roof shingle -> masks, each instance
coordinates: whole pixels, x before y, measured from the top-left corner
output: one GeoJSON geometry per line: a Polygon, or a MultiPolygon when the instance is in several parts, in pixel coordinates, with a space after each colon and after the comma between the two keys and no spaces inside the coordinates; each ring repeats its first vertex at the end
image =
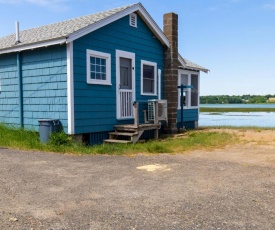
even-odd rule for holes
{"type": "MultiPolygon", "coordinates": [[[[136,4],[129,5],[101,12],[76,18],[39,27],[26,30],[20,31],[20,43],[16,45],[16,47],[42,42],[65,38],[77,31],[78,31],[87,27],[108,17],[118,13],[126,9],[131,7],[136,4]]],[[[14,34],[0,38],[0,50],[7,49],[15,47],[16,36],[17,35],[14,34]]]]}
{"type": "MultiPolygon", "coordinates": [[[[15,48],[23,48],[28,45],[39,44],[43,42],[48,42],[60,39],[64,39],[64,43],[66,38],[75,33],[81,31],[90,26],[101,21],[130,8],[136,5],[143,6],[139,3],[135,3],[137,4],[132,4],[101,12],[96,13],[72,19],[64,21],[46,25],[35,28],[20,31],[20,43],[15,44],[17,35],[13,34],[0,38],[0,49],[4,54],[8,50],[15,48]]],[[[187,69],[196,70],[200,70],[206,72],[210,71],[209,70],[190,61],[184,58],[179,55],[179,66],[187,69]]],[[[159,30],[161,34],[163,33],[160,28],[156,25],[159,30]]]]}
{"type": "Polygon", "coordinates": [[[202,72],[208,73],[209,71],[208,69],[197,64],[185,58],[183,58],[179,53],[179,65],[180,65],[179,67],[188,69],[193,70],[204,71],[202,72]]]}

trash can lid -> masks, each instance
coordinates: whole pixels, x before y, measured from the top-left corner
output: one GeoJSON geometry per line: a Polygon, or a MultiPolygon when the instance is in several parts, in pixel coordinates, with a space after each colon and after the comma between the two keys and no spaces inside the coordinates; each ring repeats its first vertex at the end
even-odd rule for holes
{"type": "Polygon", "coordinates": [[[38,119],[38,121],[58,121],[60,119],[38,119]]]}
{"type": "Polygon", "coordinates": [[[39,119],[38,121],[39,123],[42,122],[59,122],[59,119],[39,119]]]}

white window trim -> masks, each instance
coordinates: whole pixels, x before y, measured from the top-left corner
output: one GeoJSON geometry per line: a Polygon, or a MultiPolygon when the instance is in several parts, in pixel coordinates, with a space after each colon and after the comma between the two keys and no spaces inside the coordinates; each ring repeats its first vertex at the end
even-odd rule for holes
{"type": "Polygon", "coordinates": [[[111,54],[87,49],[86,53],[87,71],[87,83],[90,84],[108,85],[112,85],[111,82],[111,54]],[[106,59],[106,80],[103,80],[91,79],[90,74],[90,59],[91,55],[93,57],[103,58],[101,59],[106,59]]]}
{"type": "Polygon", "coordinates": [[[137,14],[136,13],[132,13],[130,14],[129,15],[129,25],[133,27],[137,28],[137,14]],[[131,18],[134,17],[135,23],[133,26],[131,18]]]}
{"type": "Polygon", "coordinates": [[[158,72],[157,67],[157,63],[143,60],[141,60],[141,95],[148,96],[157,96],[157,70],[158,72]],[[147,65],[155,67],[154,68],[154,93],[144,93],[143,90],[143,65],[147,65]]]}
{"type": "MultiPolygon", "coordinates": [[[[187,97],[188,97],[187,105],[184,105],[184,109],[198,109],[200,104],[200,72],[198,72],[186,70],[179,69],[178,74],[178,87],[180,84],[181,78],[181,74],[185,74],[188,75],[188,85],[191,85],[191,75],[194,74],[198,76],[198,106],[191,106],[191,90],[192,89],[188,88],[184,90],[188,95],[187,97]]],[[[179,88],[178,90],[178,110],[182,109],[181,108],[180,103],[180,94],[181,90],[179,88]]]]}

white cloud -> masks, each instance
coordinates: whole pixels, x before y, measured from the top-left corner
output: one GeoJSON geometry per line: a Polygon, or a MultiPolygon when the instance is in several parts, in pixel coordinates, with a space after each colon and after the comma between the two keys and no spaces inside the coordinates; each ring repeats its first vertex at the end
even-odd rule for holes
{"type": "Polygon", "coordinates": [[[47,8],[51,10],[58,11],[64,11],[68,10],[68,1],[70,0],[0,0],[0,3],[9,4],[31,4],[47,8]]]}
{"type": "Polygon", "coordinates": [[[264,8],[266,9],[275,10],[275,1],[273,1],[273,2],[268,4],[264,4],[264,8]]]}

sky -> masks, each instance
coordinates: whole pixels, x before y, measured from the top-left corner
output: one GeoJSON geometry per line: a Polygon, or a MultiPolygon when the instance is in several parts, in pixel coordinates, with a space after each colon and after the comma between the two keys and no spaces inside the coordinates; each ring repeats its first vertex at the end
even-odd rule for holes
{"type": "MultiPolygon", "coordinates": [[[[163,29],[163,13],[174,12],[179,15],[179,51],[182,56],[210,70],[209,74],[201,73],[201,95],[236,95],[249,94],[258,95],[275,94],[275,0],[161,0],[141,0],[141,2],[158,25],[163,29]]],[[[20,21],[20,30],[31,28],[94,13],[138,2],[129,0],[103,0],[99,1],[89,0],[0,0],[0,37],[14,33],[15,29],[15,21],[20,21]]]]}

